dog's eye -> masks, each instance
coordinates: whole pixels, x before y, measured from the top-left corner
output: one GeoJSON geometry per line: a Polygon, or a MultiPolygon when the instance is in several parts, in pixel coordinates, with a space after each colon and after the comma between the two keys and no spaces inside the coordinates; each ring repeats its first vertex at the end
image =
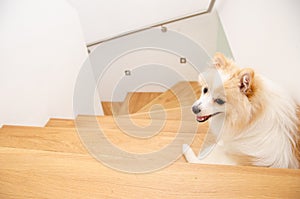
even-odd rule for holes
{"type": "Polygon", "coordinates": [[[215,102],[219,104],[220,105],[222,105],[226,102],[224,100],[217,98],[219,99],[215,99],[215,102]]]}
{"type": "Polygon", "coordinates": [[[203,90],[203,92],[205,95],[208,91],[208,88],[206,86],[203,90]]]}

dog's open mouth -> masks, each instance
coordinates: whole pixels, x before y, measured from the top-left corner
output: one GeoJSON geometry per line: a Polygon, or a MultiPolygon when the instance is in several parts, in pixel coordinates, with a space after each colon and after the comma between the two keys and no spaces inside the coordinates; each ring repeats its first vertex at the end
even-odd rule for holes
{"type": "Polygon", "coordinates": [[[218,112],[210,115],[202,116],[197,116],[196,119],[198,122],[205,122],[206,121],[213,116],[214,116],[220,113],[221,112],[218,112]]]}

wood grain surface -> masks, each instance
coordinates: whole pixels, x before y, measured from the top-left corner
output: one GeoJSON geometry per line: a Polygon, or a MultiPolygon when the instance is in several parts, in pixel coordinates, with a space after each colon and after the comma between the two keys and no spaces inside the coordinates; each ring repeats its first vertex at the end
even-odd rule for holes
{"type": "MultiPolygon", "coordinates": [[[[0,130],[0,199],[55,198],[88,198],[113,198],[117,199],[138,198],[160,199],[165,198],[184,198],[188,199],[197,198],[261,198],[266,199],[275,198],[300,199],[300,170],[237,166],[188,164],[180,153],[183,143],[190,142],[194,151],[198,152],[207,133],[208,129],[207,123],[201,124],[197,123],[193,114],[191,114],[190,105],[196,95],[200,95],[200,89],[196,82],[187,83],[181,82],[162,94],[129,94],[126,104],[106,102],[102,103],[106,116],[79,116],[75,120],[51,118],[45,127],[3,126],[0,130]],[[171,145],[170,150],[171,155],[175,153],[180,155],[167,165],[145,173],[128,173],[115,170],[95,159],[97,155],[103,156],[112,163],[125,164],[123,157],[104,152],[111,149],[103,147],[94,154],[90,154],[91,150],[85,147],[87,143],[92,145],[96,149],[103,140],[108,141],[111,145],[129,153],[140,154],[153,153],[171,145]],[[127,104],[130,115],[112,115],[112,106],[119,110],[127,104]],[[87,139],[90,133],[95,133],[98,139],[87,139]],[[160,109],[152,106],[156,104],[160,104],[160,109]],[[150,134],[147,138],[138,137],[150,134]]],[[[166,155],[149,160],[154,162],[168,157],[166,155]]]]}

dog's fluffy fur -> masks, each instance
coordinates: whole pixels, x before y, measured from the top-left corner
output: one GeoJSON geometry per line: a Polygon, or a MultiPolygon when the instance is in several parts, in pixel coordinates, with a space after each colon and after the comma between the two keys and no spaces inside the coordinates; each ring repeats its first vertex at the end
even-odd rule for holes
{"type": "MultiPolygon", "coordinates": [[[[221,53],[217,53],[213,60],[213,65],[215,69],[211,69],[203,75],[200,75],[200,84],[202,88],[202,93],[200,98],[193,104],[193,109],[199,122],[204,122],[209,119],[209,121],[214,120],[218,123],[223,123],[219,137],[215,139],[217,143],[211,152],[206,157],[202,159],[196,156],[190,147],[186,145],[183,146],[183,152],[188,162],[195,163],[218,164],[241,165],[248,165],[283,168],[299,168],[298,129],[297,107],[295,103],[286,91],[264,77],[255,73],[253,69],[247,68],[239,69],[232,60],[228,59],[221,53]],[[214,76],[212,71],[217,71],[221,83],[215,80],[217,76],[214,76]]],[[[210,131],[216,131],[212,126],[212,122],[210,126],[210,131]]],[[[218,132],[210,132],[215,136],[218,132]]]]}

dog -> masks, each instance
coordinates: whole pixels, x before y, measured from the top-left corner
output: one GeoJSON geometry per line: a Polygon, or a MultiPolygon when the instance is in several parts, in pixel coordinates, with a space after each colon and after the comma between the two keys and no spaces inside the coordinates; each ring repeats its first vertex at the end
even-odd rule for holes
{"type": "Polygon", "coordinates": [[[186,144],[183,145],[183,153],[187,161],[191,163],[258,166],[264,167],[285,168],[299,168],[299,139],[298,128],[297,105],[285,90],[261,75],[257,74],[252,68],[241,68],[237,67],[234,61],[226,57],[221,53],[216,53],[210,68],[199,77],[199,81],[202,91],[200,98],[192,105],[192,111],[196,116],[197,122],[210,122],[208,134],[213,135],[215,145],[210,145],[204,154],[196,156],[192,149],[186,144]]]}

